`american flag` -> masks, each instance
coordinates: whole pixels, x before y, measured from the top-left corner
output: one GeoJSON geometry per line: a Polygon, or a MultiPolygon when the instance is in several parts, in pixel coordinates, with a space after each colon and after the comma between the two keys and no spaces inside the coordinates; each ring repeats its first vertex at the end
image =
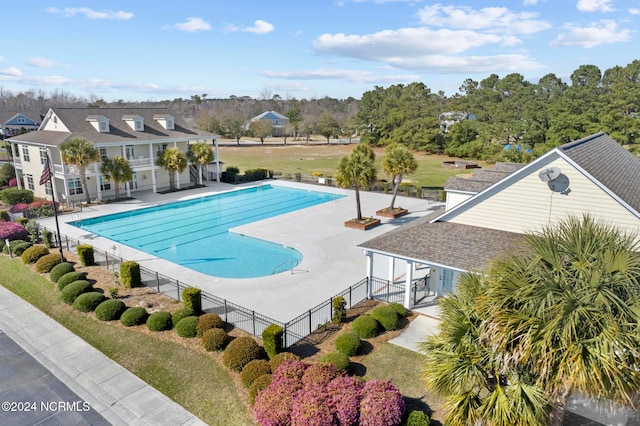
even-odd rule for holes
{"type": "Polygon", "coordinates": [[[40,185],[44,185],[51,179],[52,175],[52,173],[50,168],[49,159],[47,155],[47,158],[45,162],[45,167],[42,173],[39,183],[40,185]]]}

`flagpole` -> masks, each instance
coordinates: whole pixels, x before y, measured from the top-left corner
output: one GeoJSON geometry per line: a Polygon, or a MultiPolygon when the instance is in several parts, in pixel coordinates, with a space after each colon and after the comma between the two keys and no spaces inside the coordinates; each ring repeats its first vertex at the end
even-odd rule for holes
{"type": "Polygon", "coordinates": [[[50,185],[52,194],[52,200],[56,230],[57,240],[56,242],[58,246],[60,255],[61,262],[65,261],[63,253],[62,244],[59,225],[58,219],[57,208],[55,197],[55,191],[53,186],[52,179],[54,173],[51,172],[51,166],[49,157],[49,153],[47,152],[46,162],[46,166],[48,170],[48,181],[50,185]]]}

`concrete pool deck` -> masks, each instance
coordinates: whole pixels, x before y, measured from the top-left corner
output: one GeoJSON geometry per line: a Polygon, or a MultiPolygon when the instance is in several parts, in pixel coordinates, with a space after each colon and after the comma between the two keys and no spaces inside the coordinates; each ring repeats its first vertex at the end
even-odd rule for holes
{"type": "MultiPolygon", "coordinates": [[[[286,322],[314,307],[366,277],[366,258],[357,245],[441,207],[443,203],[433,203],[423,199],[398,197],[396,205],[409,209],[409,215],[394,219],[381,218],[381,225],[367,231],[345,228],[344,222],[356,216],[355,191],[309,184],[274,180],[261,183],[314,190],[347,195],[343,198],[235,228],[231,231],[293,247],[303,254],[303,261],[290,271],[264,277],[239,279],[213,277],[156,257],[70,225],[67,222],[194,198],[255,185],[235,185],[208,182],[208,187],[168,194],[146,192],[134,193],[136,199],[115,203],[85,207],[81,213],[59,216],[60,233],[92,245],[97,248],[117,255],[128,260],[134,260],[146,267],[178,280],[186,285],[195,286],[209,293],[281,322],[286,322]]],[[[373,216],[375,211],[388,206],[392,195],[360,191],[363,216],[373,216]]],[[[55,229],[54,218],[40,220],[49,229],[55,229]]]]}

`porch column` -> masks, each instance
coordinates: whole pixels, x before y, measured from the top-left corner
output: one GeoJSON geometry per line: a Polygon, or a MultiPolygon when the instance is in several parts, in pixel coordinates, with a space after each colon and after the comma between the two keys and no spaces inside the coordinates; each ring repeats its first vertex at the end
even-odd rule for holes
{"type": "MultiPolygon", "coordinates": [[[[97,175],[96,177],[97,195],[97,199],[102,202],[102,198],[100,181],[102,177],[101,175],[97,175]]],[[[104,180],[103,181],[104,183],[104,180]]]]}
{"type": "MultiPolygon", "coordinates": [[[[176,189],[180,189],[180,173],[176,171],[175,170],[176,184],[176,189]]],[[[175,149],[176,147],[177,149],[177,143],[175,140],[173,144],[175,149]]],[[[188,164],[187,167],[188,169],[188,164]]]]}
{"type": "Polygon", "coordinates": [[[149,157],[151,161],[151,173],[150,171],[152,182],[152,190],[155,194],[157,192],[156,185],[155,168],[155,164],[153,152],[153,145],[151,142],[149,145],[149,157]]]}
{"type": "Polygon", "coordinates": [[[414,262],[412,261],[406,261],[406,275],[404,304],[405,308],[410,309],[411,305],[411,290],[413,278],[414,262]]]}
{"type": "Polygon", "coordinates": [[[364,253],[366,257],[367,289],[367,298],[370,299],[373,297],[372,283],[373,271],[373,253],[369,251],[365,250],[364,253]]]}
{"type": "Polygon", "coordinates": [[[216,179],[217,183],[220,183],[220,168],[218,152],[219,148],[218,143],[218,138],[214,138],[215,152],[216,172],[216,179]]]}
{"type": "Polygon", "coordinates": [[[391,256],[389,257],[388,272],[388,281],[392,283],[394,282],[395,278],[395,257],[391,256]]]}

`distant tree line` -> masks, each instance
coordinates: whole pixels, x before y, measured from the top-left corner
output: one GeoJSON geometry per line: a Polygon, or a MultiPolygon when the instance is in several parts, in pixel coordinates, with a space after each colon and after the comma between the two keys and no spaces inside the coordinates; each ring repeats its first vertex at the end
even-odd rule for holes
{"type": "Polygon", "coordinates": [[[171,100],[109,103],[93,95],[86,99],[55,90],[51,95],[37,89],[15,94],[0,87],[0,111],[46,112],[50,107],[107,106],[165,106],[191,119],[200,128],[239,141],[242,137],[253,136],[263,140],[270,134],[262,123],[255,123],[247,130],[244,123],[265,111],[275,111],[289,117],[289,125],[283,128],[280,135],[286,145],[288,137],[309,139],[312,134],[328,138],[360,136],[363,141],[379,147],[398,142],[414,150],[475,159],[518,161],[527,161],[553,147],[602,130],[633,151],[639,151],[640,113],[640,59],[625,66],[615,66],[602,72],[596,65],[583,65],[577,68],[566,82],[551,72],[535,83],[528,82],[520,73],[512,73],[501,78],[494,73],[480,81],[465,79],[456,95],[447,97],[442,91],[434,92],[423,83],[397,84],[386,88],[377,86],[363,94],[360,100],[354,98],[338,99],[329,97],[305,99],[285,98],[265,88],[257,100],[248,96],[233,96],[223,99],[211,99],[205,93],[171,100]],[[503,150],[507,144],[515,149],[503,150]]]}

